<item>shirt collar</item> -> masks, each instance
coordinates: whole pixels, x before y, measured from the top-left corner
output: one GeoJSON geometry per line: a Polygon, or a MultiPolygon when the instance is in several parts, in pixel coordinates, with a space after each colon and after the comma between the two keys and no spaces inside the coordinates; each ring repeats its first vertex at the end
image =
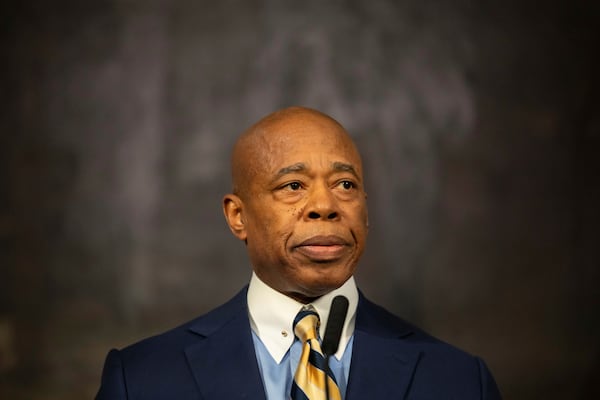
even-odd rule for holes
{"type": "MultiPolygon", "coordinates": [[[[273,289],[259,279],[254,272],[249,285],[247,297],[251,328],[260,339],[276,362],[279,364],[294,341],[294,335],[292,327],[295,316],[305,305],[273,289]]],[[[354,278],[350,277],[341,287],[332,291],[310,303],[319,314],[321,323],[320,328],[320,337],[323,338],[328,319],[331,302],[336,295],[344,295],[349,301],[348,312],[341,335],[339,347],[334,357],[340,360],[350,339],[353,335],[355,324],[355,316],[358,303],[358,292],[354,278]]]]}

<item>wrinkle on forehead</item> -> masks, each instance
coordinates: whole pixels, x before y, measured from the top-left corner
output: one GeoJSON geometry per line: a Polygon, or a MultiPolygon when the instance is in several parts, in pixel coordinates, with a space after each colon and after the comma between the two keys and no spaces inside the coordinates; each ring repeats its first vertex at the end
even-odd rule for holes
{"type": "Polygon", "coordinates": [[[311,134],[327,135],[329,140],[333,139],[339,142],[339,147],[348,149],[349,153],[355,155],[358,163],[357,168],[362,169],[360,157],[352,140],[343,127],[334,119],[318,111],[300,107],[293,107],[278,111],[267,116],[260,120],[241,135],[234,146],[231,161],[231,168],[233,188],[235,194],[243,198],[257,175],[267,173],[269,167],[272,163],[271,156],[282,151],[293,151],[294,145],[302,135],[311,134]]]}

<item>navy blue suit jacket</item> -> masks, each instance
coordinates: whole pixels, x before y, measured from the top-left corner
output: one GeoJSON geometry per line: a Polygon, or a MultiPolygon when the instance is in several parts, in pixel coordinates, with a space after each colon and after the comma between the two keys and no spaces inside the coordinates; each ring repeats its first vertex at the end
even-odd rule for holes
{"type": "MultiPolygon", "coordinates": [[[[160,335],[145,340],[121,350],[111,350],[107,356],[97,400],[192,400],[266,399],[254,349],[247,309],[246,288],[224,305],[186,324],[160,335]]],[[[462,400],[481,399],[494,400],[501,398],[492,376],[482,360],[459,350],[424,333],[361,296],[358,305],[346,400],[387,399],[451,399],[462,400]]]]}

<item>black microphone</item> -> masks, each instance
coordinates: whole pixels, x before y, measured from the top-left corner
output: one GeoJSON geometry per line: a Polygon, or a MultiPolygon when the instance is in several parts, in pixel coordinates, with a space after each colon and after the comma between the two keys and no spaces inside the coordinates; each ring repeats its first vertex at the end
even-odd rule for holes
{"type": "Polygon", "coordinates": [[[327,357],[337,352],[342,331],[346,317],[349,304],[348,300],[345,296],[339,295],[332,300],[328,319],[321,348],[325,357],[327,357]]]}
{"type": "MultiPolygon", "coordinates": [[[[344,296],[338,294],[332,301],[325,332],[321,348],[325,358],[326,374],[327,376],[330,372],[329,367],[329,356],[337,352],[342,331],[346,317],[349,304],[348,299],[344,296]]],[[[326,378],[325,390],[326,394],[326,399],[329,400],[329,385],[326,378]]]]}

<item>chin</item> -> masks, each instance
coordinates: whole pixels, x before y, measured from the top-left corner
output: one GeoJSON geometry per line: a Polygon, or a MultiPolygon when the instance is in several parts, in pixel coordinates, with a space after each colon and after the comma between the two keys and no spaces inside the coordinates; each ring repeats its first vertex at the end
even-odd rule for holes
{"type": "Polygon", "coordinates": [[[321,275],[304,283],[306,288],[308,293],[309,291],[312,297],[319,297],[328,293],[340,287],[349,279],[352,274],[336,275],[334,276],[323,276],[321,275]]]}

